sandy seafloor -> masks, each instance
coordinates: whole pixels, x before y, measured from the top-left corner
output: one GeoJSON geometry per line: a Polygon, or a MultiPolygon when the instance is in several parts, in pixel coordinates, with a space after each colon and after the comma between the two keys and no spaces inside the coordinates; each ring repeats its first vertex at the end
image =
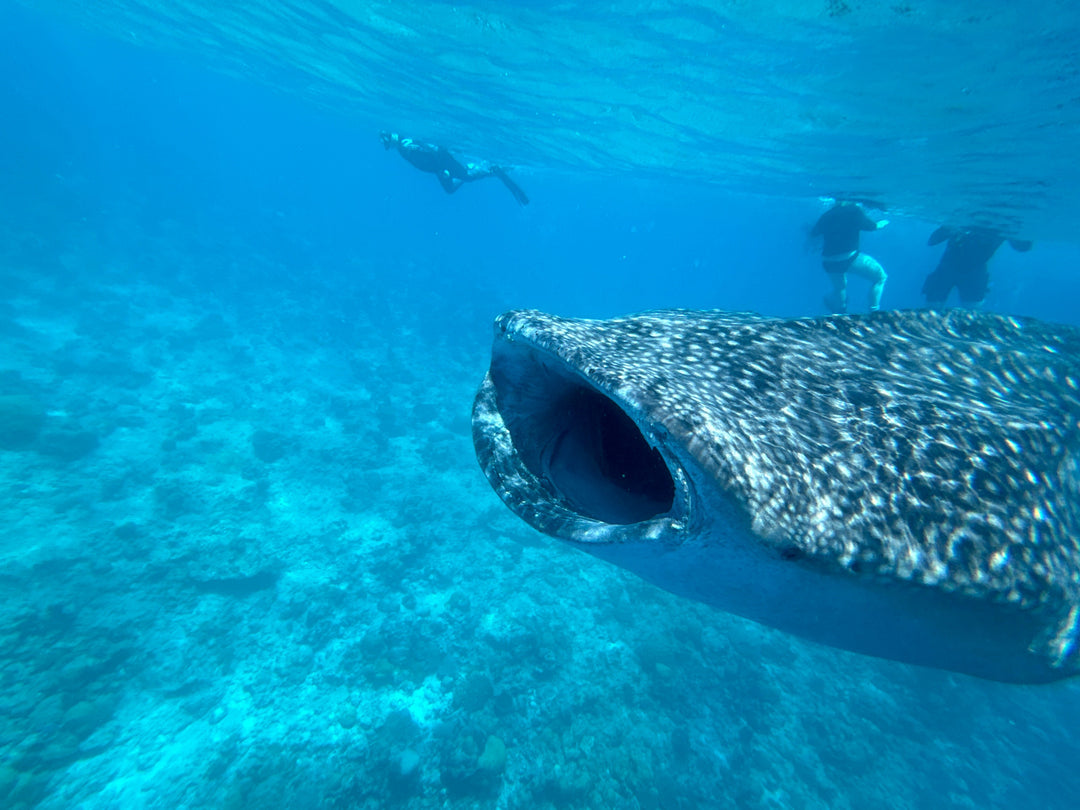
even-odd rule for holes
{"type": "Polygon", "coordinates": [[[357,265],[324,284],[316,267],[297,273],[247,244],[207,245],[174,223],[143,231],[133,221],[125,240],[106,246],[91,227],[36,233],[0,224],[3,425],[0,596],[0,805],[7,808],[656,808],[1071,807],[1080,790],[1077,686],[1016,687],[883,662],[815,646],[669,595],[526,528],[499,503],[476,467],[468,411],[489,351],[485,293],[445,295],[437,278],[417,268],[357,265]]]}

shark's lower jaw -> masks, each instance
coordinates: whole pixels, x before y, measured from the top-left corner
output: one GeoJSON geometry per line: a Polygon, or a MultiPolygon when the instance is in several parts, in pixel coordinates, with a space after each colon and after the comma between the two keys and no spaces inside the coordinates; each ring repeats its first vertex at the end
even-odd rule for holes
{"type": "Polygon", "coordinates": [[[678,461],[662,447],[646,438],[627,404],[543,349],[520,339],[497,342],[490,369],[476,397],[473,416],[474,438],[480,463],[494,489],[511,509],[540,531],[578,542],[614,542],[677,537],[687,528],[691,501],[687,476],[678,461]]]}

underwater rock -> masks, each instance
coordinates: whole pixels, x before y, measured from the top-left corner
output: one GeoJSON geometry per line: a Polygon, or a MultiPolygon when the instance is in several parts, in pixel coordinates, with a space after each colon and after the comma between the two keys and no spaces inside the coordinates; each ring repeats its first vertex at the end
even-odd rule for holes
{"type": "Polygon", "coordinates": [[[471,607],[469,597],[460,591],[455,591],[447,601],[447,607],[450,612],[462,614],[468,613],[471,607]]]}
{"type": "Polygon", "coordinates": [[[420,756],[413,749],[406,749],[398,756],[398,775],[403,778],[407,778],[411,776],[416,772],[420,762],[420,756]]]}
{"type": "Polygon", "coordinates": [[[389,792],[395,801],[395,805],[408,796],[413,795],[421,789],[421,756],[411,747],[390,756],[388,766],[388,782],[389,792]]]}
{"type": "Polygon", "coordinates": [[[681,726],[672,730],[671,735],[671,744],[674,760],[680,763],[686,763],[690,758],[692,751],[691,741],[688,728],[681,726]]]}
{"type": "Polygon", "coordinates": [[[357,719],[357,714],[355,706],[348,704],[344,704],[337,710],[337,721],[340,726],[346,730],[351,729],[356,725],[357,719]]]}
{"type": "Polygon", "coordinates": [[[206,579],[193,579],[193,583],[199,591],[240,598],[246,597],[263,590],[275,588],[281,572],[269,569],[265,569],[246,576],[212,578],[206,579]]]}
{"type": "Polygon", "coordinates": [[[270,431],[261,429],[252,434],[251,441],[254,454],[261,462],[272,463],[279,460],[285,456],[288,450],[288,442],[285,437],[280,434],[270,431]]]}
{"type": "Polygon", "coordinates": [[[498,774],[504,770],[506,762],[506,748],[505,744],[501,738],[495,735],[490,735],[485,744],[484,750],[478,760],[478,766],[482,769],[489,772],[498,774]]]}
{"type": "Polygon", "coordinates": [[[213,313],[203,317],[191,330],[191,337],[200,343],[208,341],[214,342],[229,339],[232,335],[232,330],[220,313],[213,313]]]}
{"type": "Polygon", "coordinates": [[[138,525],[130,521],[116,526],[113,531],[114,536],[118,539],[124,541],[128,541],[136,539],[140,535],[140,530],[138,525]]]}
{"type": "Polygon", "coordinates": [[[422,735],[422,730],[407,709],[399,709],[389,713],[383,723],[377,730],[375,736],[375,741],[386,750],[403,750],[414,746],[422,735]]]}
{"type": "Polygon", "coordinates": [[[24,394],[11,394],[9,395],[0,395],[0,449],[9,450],[23,449],[30,446],[37,439],[45,420],[46,414],[44,409],[38,401],[32,397],[24,394]]]}
{"type": "Polygon", "coordinates": [[[466,678],[460,687],[454,691],[453,703],[454,709],[462,709],[471,714],[478,712],[485,707],[494,694],[494,688],[491,680],[486,675],[475,673],[466,678]]]}
{"type": "Polygon", "coordinates": [[[457,723],[447,729],[440,754],[440,779],[450,797],[487,797],[497,794],[501,781],[500,774],[493,770],[482,768],[479,764],[481,757],[480,740],[486,740],[486,736],[473,729],[465,729],[462,724],[457,723]]]}
{"type": "Polygon", "coordinates": [[[91,453],[98,447],[100,442],[97,433],[91,431],[62,430],[45,433],[41,438],[38,448],[40,452],[63,462],[72,462],[83,458],[91,453]]]}
{"type": "Polygon", "coordinates": [[[386,594],[378,601],[377,608],[381,613],[391,614],[399,612],[400,608],[400,598],[395,594],[386,594]]]}
{"type": "Polygon", "coordinates": [[[166,520],[174,520],[182,516],[200,512],[203,507],[199,497],[199,492],[196,487],[180,480],[163,480],[152,488],[152,495],[154,504],[166,520]]]}

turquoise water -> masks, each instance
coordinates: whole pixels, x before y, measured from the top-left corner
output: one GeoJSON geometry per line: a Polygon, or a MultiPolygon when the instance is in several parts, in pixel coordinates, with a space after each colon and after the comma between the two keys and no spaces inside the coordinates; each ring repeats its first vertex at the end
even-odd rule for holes
{"type": "Polygon", "coordinates": [[[987,309],[1077,324],[1077,17],[1073,3],[932,3],[548,3],[206,3],[22,3],[0,8],[0,475],[0,806],[15,808],[548,808],[1070,807],[1080,795],[1080,685],[1011,686],[829,650],[677,598],[531,531],[502,506],[477,468],[470,438],[469,405],[488,362],[493,316],[513,306],[595,318],[668,305],[816,316],[826,284],[807,234],[829,193],[881,199],[892,223],[862,242],[889,271],[884,307],[913,307],[941,252],[925,241],[940,222],[990,222],[1037,243],[1029,254],[1003,248],[993,260],[987,309]],[[459,153],[505,164],[533,201],[522,208],[492,179],[450,195],[378,143],[383,127],[446,143],[459,153]]]}
{"type": "Polygon", "coordinates": [[[26,5],[48,9],[134,44],[190,55],[204,63],[307,99],[364,127],[392,126],[501,161],[570,172],[632,173],[666,183],[675,178],[718,183],[729,189],[801,199],[817,193],[886,198],[891,207],[928,219],[979,220],[1041,238],[1071,238],[1080,206],[1080,176],[1072,150],[1080,125],[1076,42],[1080,34],[1080,9],[1065,0],[1046,0],[1026,5],[972,0],[784,0],[766,5],[730,0],[685,3],[660,0],[598,4],[585,2],[247,2],[232,8],[200,0],[154,3],[108,0],[88,5],[46,0],[26,5]]]}

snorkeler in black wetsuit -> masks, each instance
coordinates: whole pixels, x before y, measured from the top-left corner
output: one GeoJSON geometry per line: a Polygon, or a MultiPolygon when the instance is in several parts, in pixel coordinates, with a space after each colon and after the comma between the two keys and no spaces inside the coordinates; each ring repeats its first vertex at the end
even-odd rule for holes
{"type": "Polygon", "coordinates": [[[810,232],[811,237],[822,237],[822,265],[830,280],[833,289],[824,298],[825,305],[832,314],[847,313],[847,277],[849,273],[864,278],[869,282],[868,305],[871,312],[878,311],[887,276],[880,263],[860,250],[860,231],[877,231],[888,224],[888,220],[872,220],[860,203],[849,201],[838,201],[820,217],[810,232]]]}
{"type": "Polygon", "coordinates": [[[474,163],[462,164],[448,150],[441,146],[402,137],[396,133],[384,131],[379,134],[385,149],[395,147],[401,156],[419,170],[435,174],[442,188],[449,194],[453,193],[466,183],[494,176],[501,180],[518,202],[522,205],[528,205],[529,199],[523,190],[509,178],[504,169],[497,166],[483,167],[474,163]]]}
{"type": "MultiPolygon", "coordinates": [[[[988,262],[1005,240],[996,230],[981,227],[961,228],[943,226],[932,232],[927,244],[932,246],[948,240],[946,248],[937,267],[926,279],[922,288],[928,306],[943,306],[953,287],[957,288],[961,304],[972,307],[980,305],[985,298],[989,284],[988,262]]],[[[1029,241],[1010,239],[1009,243],[1017,251],[1026,252],[1032,248],[1033,243],[1029,241]]]]}

